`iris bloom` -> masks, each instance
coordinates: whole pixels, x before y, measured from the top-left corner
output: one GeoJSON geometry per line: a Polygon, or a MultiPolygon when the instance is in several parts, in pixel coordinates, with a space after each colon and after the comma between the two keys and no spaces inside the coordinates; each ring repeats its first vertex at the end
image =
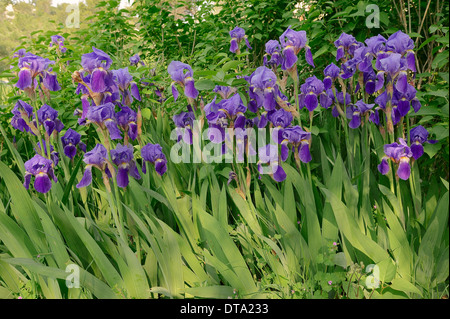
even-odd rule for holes
{"type": "Polygon", "coordinates": [[[326,90],[332,87],[333,82],[338,78],[340,72],[340,68],[333,63],[331,63],[325,68],[323,73],[324,73],[325,76],[323,81],[324,87],[325,91],[326,90]]]}
{"type": "Polygon", "coordinates": [[[385,155],[382,159],[381,163],[378,165],[378,169],[381,174],[386,175],[390,169],[388,161],[389,159],[398,165],[397,171],[397,175],[400,179],[405,180],[409,178],[411,171],[410,163],[410,159],[413,155],[413,154],[410,148],[402,138],[399,138],[399,143],[386,144],[384,147],[384,151],[385,155]]]}
{"type": "Polygon", "coordinates": [[[278,93],[279,89],[277,83],[276,85],[277,78],[274,72],[266,67],[262,66],[257,68],[251,78],[250,83],[253,87],[253,95],[252,95],[257,103],[257,107],[263,106],[266,111],[273,111],[276,107],[276,97],[278,93]]]}
{"type": "Polygon", "coordinates": [[[271,144],[265,146],[258,149],[259,160],[257,164],[259,174],[264,174],[264,166],[261,164],[268,164],[270,167],[270,174],[275,181],[280,182],[284,181],[286,178],[286,174],[284,170],[280,164],[280,157],[278,153],[278,146],[271,144]]]}
{"type": "Polygon", "coordinates": [[[30,122],[33,116],[33,107],[27,103],[21,100],[18,100],[15,105],[15,106],[12,111],[11,111],[14,116],[12,117],[11,122],[12,127],[23,132],[26,131],[26,132],[30,132],[31,130],[30,125],[34,126],[30,122]]]}
{"type": "Polygon", "coordinates": [[[141,59],[139,55],[137,54],[134,55],[129,58],[130,64],[132,66],[137,66],[139,63],[144,66],[145,64],[141,59]]]}
{"type": "Polygon", "coordinates": [[[416,90],[413,86],[408,83],[405,92],[400,92],[395,87],[392,99],[392,104],[397,106],[396,110],[398,111],[398,116],[403,117],[407,115],[412,105],[414,112],[418,112],[421,107],[421,102],[417,99],[416,94],[416,90]]]}
{"type": "Polygon", "coordinates": [[[35,178],[34,186],[35,190],[41,193],[47,193],[51,188],[52,184],[51,180],[57,182],[56,176],[55,176],[53,168],[53,161],[37,154],[25,163],[25,176],[24,187],[28,190],[33,175],[35,178]]]}
{"type": "Polygon", "coordinates": [[[122,139],[121,133],[117,125],[115,118],[114,104],[110,103],[106,103],[101,105],[90,107],[87,113],[87,119],[98,126],[104,131],[107,129],[109,131],[109,135],[112,140],[117,139],[122,139]]]}
{"type": "Polygon", "coordinates": [[[42,83],[44,87],[51,91],[57,91],[61,89],[57,80],[56,74],[49,65],[56,63],[46,58],[45,59],[41,57],[30,53],[26,53],[25,55],[20,58],[18,63],[20,70],[18,75],[19,79],[15,86],[20,89],[24,90],[34,88],[37,86],[37,79],[39,79],[42,83]]]}
{"type": "Polygon", "coordinates": [[[426,143],[434,144],[438,142],[435,140],[429,140],[428,137],[429,133],[428,132],[423,126],[419,125],[410,130],[410,148],[413,156],[415,160],[416,160],[422,156],[424,152],[423,144],[426,143]]]}
{"type": "Polygon", "coordinates": [[[407,68],[416,73],[415,62],[415,55],[413,50],[414,48],[414,41],[410,38],[411,37],[400,30],[390,36],[386,41],[385,48],[387,52],[394,52],[400,54],[405,57],[406,61],[407,68]]]}
{"type": "Polygon", "coordinates": [[[281,141],[278,143],[281,144],[281,158],[284,162],[287,158],[289,153],[289,144],[292,148],[292,151],[298,154],[298,158],[303,162],[306,163],[310,162],[312,158],[310,153],[311,133],[305,131],[299,126],[292,127],[286,128],[281,131],[281,141]]]}
{"type": "Polygon", "coordinates": [[[345,58],[344,61],[348,59],[348,56],[346,58],[346,54],[353,58],[355,50],[363,45],[361,42],[356,41],[356,39],[351,35],[347,34],[343,32],[338,39],[334,43],[334,44],[337,49],[336,60],[337,61],[342,60],[340,59],[345,58]]]}
{"type": "Polygon", "coordinates": [[[114,164],[118,166],[117,179],[117,186],[124,188],[128,186],[129,182],[128,174],[129,174],[136,179],[140,179],[141,177],[137,168],[133,155],[133,148],[131,145],[123,146],[119,143],[116,147],[116,149],[111,150],[111,159],[114,164]]]}
{"type": "Polygon", "coordinates": [[[178,138],[178,142],[182,139],[184,142],[191,145],[193,143],[192,138],[192,129],[193,121],[195,120],[195,116],[193,112],[181,112],[181,113],[173,116],[173,120],[175,124],[178,138]]]}
{"type": "Polygon", "coordinates": [[[172,92],[175,102],[179,95],[178,91],[175,85],[177,82],[184,90],[184,94],[189,98],[193,99],[197,98],[199,93],[195,87],[193,76],[193,71],[191,67],[187,64],[183,63],[179,61],[172,61],[168,67],[168,72],[173,82],[171,83],[172,92]]]}
{"type": "Polygon", "coordinates": [[[227,99],[233,94],[237,92],[237,89],[233,87],[227,86],[222,86],[216,85],[214,89],[213,88],[213,92],[218,93],[221,97],[223,99],[227,99]]]}
{"type": "Polygon", "coordinates": [[[52,46],[57,45],[57,49],[62,53],[64,53],[68,50],[67,49],[64,45],[64,37],[60,35],[55,35],[51,36],[51,41],[49,45],[49,47],[54,47],[52,46]]]}
{"type": "Polygon", "coordinates": [[[245,34],[245,30],[239,27],[235,27],[233,30],[229,31],[229,34],[231,38],[230,43],[230,51],[234,53],[238,52],[239,54],[239,44],[244,38],[247,47],[250,51],[252,49],[250,45],[247,37],[245,34]]]}
{"type": "Polygon", "coordinates": [[[57,118],[58,116],[58,111],[54,110],[53,108],[46,104],[44,104],[37,112],[38,119],[40,124],[43,125],[43,126],[45,130],[49,137],[54,131],[60,132],[64,127],[64,126],[61,121],[57,118]]]}
{"type": "Polygon", "coordinates": [[[264,56],[264,66],[272,66],[277,67],[275,66],[281,65],[282,60],[282,56],[281,52],[282,50],[280,44],[277,40],[269,40],[265,45],[265,50],[266,54],[264,56]],[[267,56],[269,56],[270,60],[267,59],[267,56]]]}
{"type": "Polygon", "coordinates": [[[320,97],[320,102],[326,109],[331,103],[329,96],[326,94],[325,89],[323,82],[313,75],[312,77],[307,78],[304,84],[302,84],[300,88],[301,94],[299,94],[299,103],[300,109],[306,107],[310,112],[314,110],[318,105],[320,97]]]}
{"type": "MultiPolygon", "coordinates": [[[[48,157],[47,150],[47,145],[45,141],[43,141],[43,146],[44,144],[43,150],[42,150],[40,142],[37,142],[37,148],[34,149],[36,153],[37,154],[46,157],[48,157]]],[[[59,161],[59,153],[55,151],[53,145],[50,144],[50,158],[53,162],[54,163],[54,167],[58,165],[59,161]]]]}
{"type": "Polygon", "coordinates": [[[116,113],[115,117],[118,125],[127,135],[131,140],[135,140],[136,139],[138,134],[137,117],[137,113],[133,110],[126,106],[124,106],[121,110],[116,113]]]}
{"type": "Polygon", "coordinates": [[[75,156],[77,151],[77,147],[84,152],[86,152],[86,145],[82,142],[81,141],[81,135],[73,129],[69,128],[66,132],[61,138],[62,143],[64,150],[64,154],[72,160],[75,156]]]}
{"type": "Polygon", "coordinates": [[[133,80],[132,76],[129,74],[128,67],[112,71],[113,75],[113,79],[118,87],[121,93],[122,97],[122,103],[129,106],[133,103],[133,97],[139,101],[142,101],[140,96],[139,91],[137,84],[133,80]]]}
{"type": "Polygon", "coordinates": [[[297,56],[301,49],[305,47],[305,57],[307,63],[314,67],[313,59],[310,47],[306,45],[307,41],[306,32],[302,30],[300,31],[296,31],[292,30],[289,26],[283,33],[279,38],[281,46],[283,50],[283,58],[281,66],[283,70],[288,70],[292,68],[297,62],[298,58],[297,56]]]}
{"type": "Polygon", "coordinates": [[[98,169],[102,172],[103,179],[105,183],[105,185],[109,185],[108,178],[111,177],[111,171],[109,170],[107,158],[108,154],[106,148],[101,144],[97,144],[91,151],[85,153],[83,161],[87,164],[82,178],[76,186],[78,188],[86,187],[92,183],[92,168],[94,167],[98,169]]]}
{"type": "MultiPolygon", "coordinates": [[[[358,128],[361,124],[362,120],[363,117],[367,115],[368,116],[373,113],[372,108],[373,108],[375,104],[367,104],[362,101],[364,100],[359,100],[353,105],[349,105],[351,106],[346,109],[347,114],[346,114],[348,119],[352,119],[349,123],[349,127],[353,129],[354,129],[358,128]]],[[[371,120],[370,116],[368,120],[371,120]]]]}
{"type": "Polygon", "coordinates": [[[162,151],[162,147],[158,144],[153,144],[149,143],[141,149],[141,155],[144,161],[142,168],[144,175],[146,171],[146,167],[145,162],[149,162],[154,164],[156,172],[161,176],[166,172],[167,168],[167,160],[165,156],[162,151]]]}
{"type": "Polygon", "coordinates": [[[112,59],[106,53],[99,49],[92,46],[93,52],[82,55],[81,64],[84,70],[90,74],[90,87],[92,91],[96,93],[103,92],[107,91],[111,85],[112,79],[112,74],[108,71],[112,63],[112,59]]]}

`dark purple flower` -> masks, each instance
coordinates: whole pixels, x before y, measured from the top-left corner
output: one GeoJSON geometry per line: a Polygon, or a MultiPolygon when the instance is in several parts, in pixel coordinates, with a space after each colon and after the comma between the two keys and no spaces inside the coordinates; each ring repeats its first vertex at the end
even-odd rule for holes
{"type": "Polygon", "coordinates": [[[299,126],[296,126],[283,129],[281,135],[281,141],[278,143],[281,144],[281,158],[283,161],[287,159],[289,152],[288,144],[292,147],[292,151],[298,153],[299,158],[302,162],[306,163],[310,162],[312,158],[310,153],[311,133],[305,131],[299,126]]]}
{"type": "Polygon", "coordinates": [[[122,103],[128,106],[130,106],[133,101],[133,97],[139,101],[142,101],[140,96],[139,91],[137,84],[133,80],[132,76],[129,74],[128,67],[126,67],[121,69],[112,71],[113,76],[113,80],[114,80],[122,96],[122,103]]]}
{"type": "Polygon", "coordinates": [[[41,193],[47,193],[51,188],[52,184],[51,180],[53,179],[56,183],[57,181],[56,177],[54,174],[53,165],[53,161],[46,158],[37,154],[25,163],[25,176],[24,187],[28,190],[31,181],[31,177],[35,175],[35,179],[34,186],[35,190],[41,193]]]}
{"type": "MultiPolygon", "coordinates": [[[[362,101],[364,100],[358,100],[354,105],[350,105],[346,110],[346,114],[348,119],[352,119],[349,123],[349,127],[353,129],[354,129],[358,128],[361,124],[362,119],[366,114],[369,115],[373,112],[372,109],[373,108],[375,104],[367,104],[362,101]]],[[[370,118],[369,116],[369,120],[371,120],[370,118]]]]}
{"type": "Polygon", "coordinates": [[[92,46],[93,52],[82,55],[81,64],[84,70],[88,72],[91,76],[90,81],[90,86],[93,92],[105,92],[111,84],[111,74],[108,70],[112,64],[112,60],[109,55],[102,51],[92,46]]]}
{"type": "Polygon", "coordinates": [[[397,106],[397,111],[398,109],[399,116],[403,117],[407,115],[412,105],[415,112],[419,111],[421,105],[420,101],[416,98],[416,90],[413,86],[408,83],[405,91],[403,92],[398,91],[394,86],[394,91],[392,99],[392,104],[397,106]]]}
{"type": "Polygon", "coordinates": [[[30,128],[28,124],[31,120],[33,116],[33,107],[27,103],[21,100],[18,100],[15,106],[12,111],[13,117],[11,120],[11,124],[13,128],[17,129],[23,132],[23,131],[30,132],[30,128]]]}
{"type": "Polygon", "coordinates": [[[307,78],[304,84],[302,84],[300,88],[301,94],[299,94],[299,104],[300,109],[305,107],[311,112],[318,106],[320,97],[320,102],[326,106],[330,106],[329,96],[326,94],[325,89],[323,82],[313,75],[312,77],[307,78]]]}
{"type": "Polygon", "coordinates": [[[429,140],[428,137],[429,133],[428,132],[423,126],[419,125],[410,130],[410,142],[412,155],[414,158],[416,160],[422,156],[424,152],[423,143],[427,143],[434,144],[438,142],[435,140],[429,140]]]}
{"type": "Polygon", "coordinates": [[[77,146],[84,152],[86,152],[86,146],[85,144],[81,142],[81,135],[73,129],[69,128],[66,132],[61,138],[62,143],[64,150],[64,154],[72,160],[75,156],[77,151],[77,146]]]}
{"type": "Polygon", "coordinates": [[[13,58],[19,58],[25,56],[26,52],[26,50],[24,49],[19,49],[18,51],[13,54],[13,58]]]}
{"type": "Polygon", "coordinates": [[[192,140],[192,129],[193,121],[195,120],[195,116],[193,112],[181,112],[181,113],[173,116],[173,120],[176,126],[177,134],[178,138],[178,142],[182,139],[184,142],[191,145],[193,141],[192,140]]]}
{"type": "Polygon", "coordinates": [[[179,93],[174,83],[178,83],[184,90],[184,94],[189,98],[193,99],[197,98],[199,93],[195,86],[193,75],[193,71],[191,67],[187,64],[183,63],[179,61],[172,61],[168,67],[168,72],[173,82],[171,83],[172,93],[176,102],[179,93]]]}
{"type": "Polygon", "coordinates": [[[265,50],[266,54],[264,56],[264,66],[276,66],[281,65],[282,61],[282,50],[280,44],[277,40],[269,40],[265,45],[265,50]],[[269,56],[271,60],[267,60],[267,56],[269,56]]]}
{"type": "Polygon", "coordinates": [[[296,31],[292,30],[289,26],[282,34],[279,39],[281,46],[283,49],[283,58],[281,66],[283,70],[288,70],[292,68],[296,64],[298,59],[297,56],[299,52],[302,48],[305,48],[305,56],[307,63],[314,67],[314,65],[311,51],[309,46],[306,45],[307,41],[306,32],[302,30],[300,31],[296,31]]]}
{"type": "Polygon", "coordinates": [[[222,86],[216,85],[214,89],[213,88],[213,92],[218,93],[221,97],[223,99],[227,99],[233,94],[237,92],[237,88],[232,87],[228,86],[222,86]]]}
{"type": "Polygon", "coordinates": [[[336,78],[338,78],[340,72],[340,68],[333,63],[331,63],[325,68],[323,73],[324,73],[325,76],[323,82],[325,90],[331,88],[332,84],[336,78]]]}
{"type": "Polygon", "coordinates": [[[166,157],[163,153],[162,151],[162,147],[158,144],[154,144],[148,143],[148,144],[144,146],[141,150],[141,155],[144,161],[143,166],[143,171],[145,175],[145,162],[149,162],[155,165],[155,169],[158,174],[162,176],[166,171],[167,169],[167,161],[166,157]]]}
{"type": "Polygon", "coordinates": [[[116,121],[118,126],[132,139],[130,140],[134,140],[136,139],[138,134],[137,119],[137,113],[133,110],[126,106],[124,106],[120,111],[115,114],[116,121]]]}
{"type": "Polygon", "coordinates": [[[49,45],[49,47],[54,47],[52,46],[56,45],[58,49],[61,53],[65,53],[67,50],[67,49],[64,45],[64,37],[60,35],[55,35],[51,36],[51,41],[49,45]]]}
{"type": "Polygon", "coordinates": [[[37,79],[39,79],[46,88],[51,91],[56,91],[60,89],[59,85],[56,78],[56,74],[54,73],[50,67],[50,65],[54,64],[55,62],[30,53],[26,53],[25,55],[20,58],[18,63],[20,70],[18,75],[19,79],[15,86],[18,88],[23,90],[36,87],[37,85],[37,79]]]}
{"type": "Polygon", "coordinates": [[[336,61],[338,61],[344,58],[347,60],[346,54],[347,54],[351,57],[355,56],[354,55],[355,50],[362,46],[364,44],[355,40],[357,39],[355,39],[352,35],[346,34],[344,31],[334,43],[335,47],[337,48],[336,61]]]}
{"type": "Polygon", "coordinates": [[[382,159],[382,162],[378,165],[378,169],[381,174],[386,175],[390,170],[388,161],[389,159],[395,163],[398,164],[397,175],[400,179],[405,180],[409,178],[411,172],[411,168],[409,163],[411,158],[413,154],[410,148],[402,138],[399,138],[399,143],[386,144],[384,147],[384,151],[385,155],[382,159]]]}
{"type": "Polygon", "coordinates": [[[365,40],[367,47],[371,53],[375,56],[380,52],[383,51],[385,51],[385,44],[386,40],[383,36],[379,35],[375,36],[374,36],[365,40]]]}
{"type": "Polygon", "coordinates": [[[245,34],[245,30],[239,27],[235,27],[233,30],[229,31],[229,34],[231,38],[230,43],[230,51],[234,53],[238,52],[239,48],[239,44],[244,38],[247,47],[250,51],[252,49],[250,45],[247,37],[245,34]]]}
{"type": "Polygon", "coordinates": [[[138,170],[134,159],[133,152],[133,148],[131,145],[123,146],[119,143],[115,149],[111,150],[111,159],[114,164],[118,166],[117,179],[117,186],[124,188],[128,186],[129,182],[128,174],[129,174],[136,179],[140,179],[141,177],[138,170]]]}
{"type": "Polygon", "coordinates": [[[258,168],[258,172],[261,174],[269,173],[275,181],[280,182],[286,179],[286,174],[280,163],[280,158],[277,145],[269,144],[265,146],[258,149],[259,160],[257,164],[258,168]],[[269,167],[261,165],[263,164],[268,164],[269,167]],[[270,169],[267,171],[268,167],[270,169]]]}
{"type": "Polygon", "coordinates": [[[92,167],[99,169],[102,173],[104,180],[111,176],[111,173],[108,167],[107,158],[108,156],[106,148],[101,144],[97,144],[92,150],[84,154],[84,158],[83,161],[87,164],[82,178],[76,186],[78,188],[86,187],[92,183],[92,167]]]}
{"type": "Polygon", "coordinates": [[[250,83],[253,87],[253,91],[250,95],[251,99],[253,97],[257,103],[257,107],[263,106],[266,111],[270,111],[276,109],[276,98],[278,90],[278,85],[276,84],[277,78],[274,72],[266,67],[262,66],[257,68],[251,78],[250,83]]]}
{"type": "Polygon", "coordinates": [[[40,124],[43,125],[44,128],[46,132],[49,136],[55,131],[60,132],[64,127],[64,126],[61,121],[57,118],[58,116],[58,111],[54,110],[53,108],[46,104],[44,104],[37,112],[38,119],[40,124]]]}
{"type": "Polygon", "coordinates": [[[110,103],[90,107],[87,113],[87,118],[90,122],[94,123],[99,126],[103,130],[108,129],[111,139],[122,139],[121,133],[119,129],[115,120],[115,108],[114,104],[110,103]]]}
{"type": "Polygon", "coordinates": [[[405,56],[406,60],[407,67],[414,72],[416,71],[415,66],[415,55],[413,50],[414,48],[414,41],[410,37],[410,36],[406,34],[399,30],[390,36],[386,42],[386,51],[390,52],[389,51],[400,54],[401,56],[405,56]]]}
{"type": "Polygon", "coordinates": [[[134,55],[129,58],[130,64],[131,66],[135,66],[139,63],[144,66],[145,64],[141,59],[139,55],[137,54],[134,55]]]}

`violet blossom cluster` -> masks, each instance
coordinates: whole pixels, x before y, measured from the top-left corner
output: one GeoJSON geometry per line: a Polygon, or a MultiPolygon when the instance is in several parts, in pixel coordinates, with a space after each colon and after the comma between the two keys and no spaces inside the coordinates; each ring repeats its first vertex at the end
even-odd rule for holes
{"type": "MultiPolygon", "coordinates": [[[[24,186],[28,189],[34,175],[34,187],[37,192],[46,193],[52,188],[52,182],[58,182],[55,173],[60,160],[59,154],[55,149],[60,139],[63,154],[73,163],[77,154],[84,153],[83,161],[86,165],[82,178],[77,185],[78,189],[92,184],[92,167],[101,171],[105,186],[109,189],[109,179],[115,177],[119,187],[126,187],[129,182],[128,175],[136,179],[141,178],[134,156],[134,148],[131,142],[136,141],[140,144],[141,122],[140,110],[134,110],[132,104],[134,100],[141,101],[138,87],[126,68],[115,70],[111,69],[112,61],[108,54],[93,46],[93,51],[83,55],[81,61],[82,69],[72,75],[73,80],[77,83],[76,94],[81,94],[82,110],[76,110],[75,114],[79,116],[78,125],[94,125],[102,142],[97,144],[94,148],[88,151],[80,133],[74,128],[68,128],[63,135],[64,125],[59,118],[59,112],[52,107],[50,98],[41,104],[35,99],[36,91],[50,90],[54,91],[60,89],[56,76],[51,67],[55,62],[21,50],[17,52],[19,71],[16,87],[25,91],[34,103],[32,105],[19,99],[12,111],[11,125],[16,129],[29,134],[33,137],[35,156],[25,163],[25,179],[24,186]],[[115,148],[111,141],[117,141],[115,148]]],[[[142,148],[143,172],[145,173],[145,161],[154,164],[158,175],[165,174],[167,161],[159,145],[149,143],[142,148]]],[[[51,46],[57,45],[62,49],[65,39],[54,35],[51,39],[51,46]]]]}

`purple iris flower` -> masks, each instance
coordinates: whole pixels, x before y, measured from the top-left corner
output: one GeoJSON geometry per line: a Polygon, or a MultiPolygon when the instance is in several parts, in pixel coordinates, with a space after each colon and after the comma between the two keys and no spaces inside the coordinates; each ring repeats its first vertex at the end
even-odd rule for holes
{"type": "Polygon", "coordinates": [[[130,106],[133,101],[133,97],[139,101],[142,101],[140,96],[138,87],[136,83],[133,79],[128,70],[128,67],[112,71],[114,80],[118,87],[121,93],[122,97],[122,103],[126,105],[130,106]]]}
{"type": "Polygon", "coordinates": [[[325,68],[323,73],[324,73],[325,76],[323,82],[325,90],[326,90],[332,87],[332,85],[335,79],[338,78],[340,72],[340,68],[333,63],[331,63],[325,68]]]}
{"type": "Polygon", "coordinates": [[[32,176],[35,176],[35,180],[34,185],[35,190],[41,193],[47,193],[51,189],[52,185],[51,179],[55,182],[57,182],[56,176],[55,176],[53,168],[53,161],[46,158],[37,154],[29,160],[24,164],[25,168],[24,187],[28,190],[31,180],[32,176]]]}
{"type": "Polygon", "coordinates": [[[140,179],[141,177],[138,170],[134,159],[133,152],[133,148],[131,145],[123,146],[119,143],[115,149],[111,150],[111,158],[113,163],[118,166],[117,179],[117,186],[124,188],[128,186],[129,182],[128,174],[129,174],[136,179],[140,179]]]}
{"type": "Polygon", "coordinates": [[[27,53],[25,49],[20,49],[13,54],[13,58],[19,58],[25,56],[26,52],[27,53]]]}
{"type": "Polygon", "coordinates": [[[267,119],[272,123],[275,128],[273,132],[272,133],[272,138],[275,142],[279,144],[281,142],[283,129],[291,125],[293,118],[292,114],[290,112],[283,109],[279,109],[279,110],[268,112],[267,119]]]}
{"type": "Polygon", "coordinates": [[[81,135],[73,129],[69,128],[66,132],[61,138],[62,143],[64,150],[64,154],[72,160],[75,156],[77,151],[77,147],[84,152],[86,152],[86,145],[82,142],[81,141],[81,135]]]}
{"type": "Polygon", "coordinates": [[[64,127],[64,126],[61,121],[57,118],[58,116],[58,111],[54,110],[53,108],[46,104],[44,104],[37,112],[38,119],[40,124],[43,125],[44,128],[46,132],[49,136],[55,131],[60,132],[64,127]]]}
{"type": "Polygon", "coordinates": [[[136,139],[138,134],[137,119],[137,113],[133,110],[126,106],[124,106],[121,110],[116,113],[115,116],[117,124],[131,139],[131,140],[135,140],[136,139]]]}
{"type": "Polygon", "coordinates": [[[405,180],[409,178],[411,172],[411,168],[409,163],[411,158],[413,154],[410,148],[402,138],[399,138],[399,143],[386,144],[384,147],[384,151],[385,155],[382,159],[381,163],[378,165],[378,169],[381,174],[386,175],[390,169],[388,161],[389,159],[395,163],[398,164],[397,175],[400,179],[405,180]]]}
{"type": "Polygon", "coordinates": [[[276,98],[278,90],[278,85],[276,84],[277,78],[274,72],[266,67],[262,66],[256,69],[250,81],[251,86],[253,86],[253,91],[251,95],[257,103],[257,107],[263,106],[266,111],[273,111],[276,107],[276,98]]]}
{"type": "Polygon", "coordinates": [[[369,38],[365,40],[367,47],[371,53],[375,56],[380,52],[383,51],[385,51],[385,46],[386,40],[382,35],[378,35],[369,38]]]}
{"type": "Polygon", "coordinates": [[[57,47],[61,53],[65,53],[67,50],[67,49],[64,45],[64,41],[65,41],[64,37],[60,35],[55,35],[51,36],[51,41],[49,45],[49,47],[53,47],[55,45],[59,46],[57,47]]]}
{"type": "Polygon", "coordinates": [[[145,64],[141,59],[139,55],[137,54],[134,55],[129,58],[130,64],[132,66],[137,66],[138,64],[139,63],[144,66],[145,64]]]}
{"type": "Polygon", "coordinates": [[[106,53],[99,49],[92,46],[93,52],[82,55],[81,62],[82,67],[86,71],[91,75],[90,80],[90,86],[93,92],[105,92],[111,84],[112,78],[111,74],[108,70],[112,64],[112,59],[106,53]]]}
{"type": "Polygon", "coordinates": [[[414,41],[410,37],[410,36],[406,34],[399,30],[390,36],[387,40],[385,46],[386,51],[394,52],[400,54],[406,58],[406,63],[408,68],[414,72],[416,72],[415,63],[415,55],[413,50],[414,48],[414,41]]]}
{"type": "Polygon", "coordinates": [[[395,87],[392,99],[392,104],[397,106],[397,111],[398,109],[399,116],[403,117],[407,115],[409,111],[411,106],[413,106],[414,112],[418,112],[421,107],[421,103],[416,96],[416,90],[413,86],[408,83],[405,92],[400,92],[395,87]]]}
{"type": "Polygon", "coordinates": [[[26,53],[25,55],[20,58],[18,63],[20,70],[18,75],[19,79],[15,86],[18,88],[23,90],[33,88],[37,86],[37,78],[49,91],[57,91],[61,89],[58,82],[56,77],[56,73],[52,71],[51,65],[55,63],[55,62],[30,53],[26,53]]]}
{"type": "Polygon", "coordinates": [[[273,66],[275,67],[282,64],[282,51],[280,43],[276,40],[269,40],[265,45],[265,50],[266,54],[264,56],[264,66],[273,66]],[[267,60],[267,56],[269,56],[271,60],[267,60]]]}
{"type": "Polygon", "coordinates": [[[237,175],[234,171],[230,171],[229,173],[229,177],[227,183],[228,186],[230,184],[232,180],[235,180],[237,183],[238,179],[237,181],[237,175]]]}
{"type": "Polygon", "coordinates": [[[280,157],[278,151],[278,146],[271,144],[265,146],[258,149],[259,160],[257,164],[259,173],[262,174],[264,173],[264,166],[261,164],[268,164],[270,167],[270,174],[275,181],[280,182],[284,181],[286,178],[286,174],[284,170],[280,164],[280,157]]]}
{"type": "Polygon", "coordinates": [[[153,144],[149,143],[141,149],[141,155],[144,161],[142,168],[144,175],[146,170],[145,162],[149,162],[155,165],[155,169],[157,173],[161,176],[166,172],[167,168],[167,161],[166,157],[162,151],[162,147],[158,144],[153,144]]]}
{"type": "Polygon", "coordinates": [[[181,139],[186,143],[192,145],[192,129],[193,121],[195,120],[195,116],[193,112],[181,112],[181,113],[173,116],[173,120],[176,126],[177,133],[178,139],[178,143],[181,139]]]}
{"type": "Polygon", "coordinates": [[[400,54],[396,53],[391,53],[389,54],[379,54],[377,57],[376,66],[378,70],[377,78],[379,82],[377,85],[376,90],[380,89],[384,83],[384,74],[386,74],[388,81],[395,84],[395,88],[399,91],[403,93],[406,91],[408,82],[407,83],[407,78],[406,67],[407,69],[406,61],[400,54]]]}
{"type": "Polygon", "coordinates": [[[283,58],[281,66],[283,70],[288,70],[292,68],[296,64],[298,59],[297,55],[302,48],[305,48],[305,56],[307,63],[314,67],[313,59],[310,47],[306,45],[307,41],[306,32],[302,30],[300,31],[295,31],[289,28],[292,26],[289,26],[283,33],[279,38],[281,46],[283,49],[283,58]]]}
{"type": "Polygon", "coordinates": [[[88,111],[86,116],[89,121],[96,124],[103,130],[108,129],[111,139],[122,139],[121,133],[117,125],[115,118],[114,104],[110,103],[100,105],[96,106],[92,106],[88,111]]]}
{"type": "Polygon", "coordinates": [[[325,91],[325,88],[323,82],[313,75],[312,77],[307,78],[304,84],[302,84],[300,88],[301,94],[299,94],[299,103],[300,109],[306,107],[310,112],[314,110],[318,105],[320,98],[320,103],[325,107],[331,105],[330,98],[325,91]]]}
{"type": "Polygon", "coordinates": [[[234,53],[238,52],[239,54],[239,44],[244,38],[247,47],[250,51],[252,49],[250,45],[247,37],[245,34],[245,30],[239,27],[235,27],[233,30],[229,31],[229,34],[231,38],[230,43],[230,51],[234,53]]]}
{"type": "Polygon", "coordinates": [[[348,57],[346,57],[346,53],[347,54],[351,57],[353,57],[356,49],[357,49],[363,45],[363,43],[356,41],[356,40],[352,35],[346,34],[344,31],[334,43],[335,47],[337,48],[336,61],[338,61],[344,58],[348,61],[348,57]]]}
{"type": "MultiPolygon", "coordinates": [[[[362,101],[364,100],[358,100],[354,105],[350,105],[350,107],[347,107],[346,112],[347,118],[352,120],[349,123],[349,127],[353,129],[354,129],[358,128],[361,124],[362,120],[362,117],[368,115],[368,116],[373,112],[372,109],[373,108],[375,104],[367,104],[362,101]]],[[[368,120],[371,120],[370,116],[368,120]]]]}
{"type": "MultiPolygon", "coordinates": [[[[47,144],[44,140],[43,142],[43,146],[44,144],[43,150],[42,150],[40,141],[39,143],[38,141],[36,145],[38,147],[33,149],[36,153],[37,154],[46,157],[48,157],[47,150],[47,144]]],[[[49,157],[53,162],[55,167],[58,165],[59,161],[59,153],[55,151],[54,147],[50,143],[50,157],[49,157]]]]}
{"type": "Polygon", "coordinates": [[[33,107],[27,103],[21,100],[18,100],[15,106],[12,111],[11,111],[14,116],[12,117],[11,122],[12,127],[21,131],[24,132],[24,131],[29,132],[31,131],[29,124],[33,116],[33,107]]]}
{"type": "Polygon", "coordinates": [[[237,88],[232,87],[228,86],[222,86],[216,85],[214,89],[213,88],[213,92],[218,93],[221,97],[223,99],[227,99],[233,94],[237,92],[237,88]]]}
{"type": "Polygon", "coordinates": [[[289,144],[292,148],[292,151],[298,154],[299,159],[303,162],[306,163],[310,162],[312,158],[310,153],[311,133],[305,131],[299,126],[295,126],[293,127],[289,127],[281,130],[281,138],[278,143],[281,144],[281,158],[284,162],[287,158],[289,153],[289,144]]]}
{"type": "Polygon", "coordinates": [[[78,188],[86,187],[92,183],[92,168],[94,167],[100,170],[102,173],[104,181],[108,180],[109,177],[111,177],[111,173],[108,167],[107,158],[108,156],[106,148],[101,144],[97,144],[92,150],[84,154],[83,161],[87,164],[82,178],[76,186],[78,188]]]}
{"type": "Polygon", "coordinates": [[[191,67],[187,64],[183,63],[179,61],[172,61],[168,67],[168,72],[171,77],[172,81],[173,81],[171,85],[172,91],[173,96],[175,101],[177,100],[179,94],[177,89],[174,83],[178,83],[184,90],[184,94],[189,98],[193,99],[197,98],[199,93],[195,86],[193,75],[193,71],[191,67]]]}
{"type": "Polygon", "coordinates": [[[429,133],[428,132],[423,126],[419,125],[410,130],[410,147],[412,154],[413,158],[416,160],[422,156],[424,152],[423,143],[428,143],[433,144],[437,143],[437,140],[429,140],[428,137],[429,133]]]}

